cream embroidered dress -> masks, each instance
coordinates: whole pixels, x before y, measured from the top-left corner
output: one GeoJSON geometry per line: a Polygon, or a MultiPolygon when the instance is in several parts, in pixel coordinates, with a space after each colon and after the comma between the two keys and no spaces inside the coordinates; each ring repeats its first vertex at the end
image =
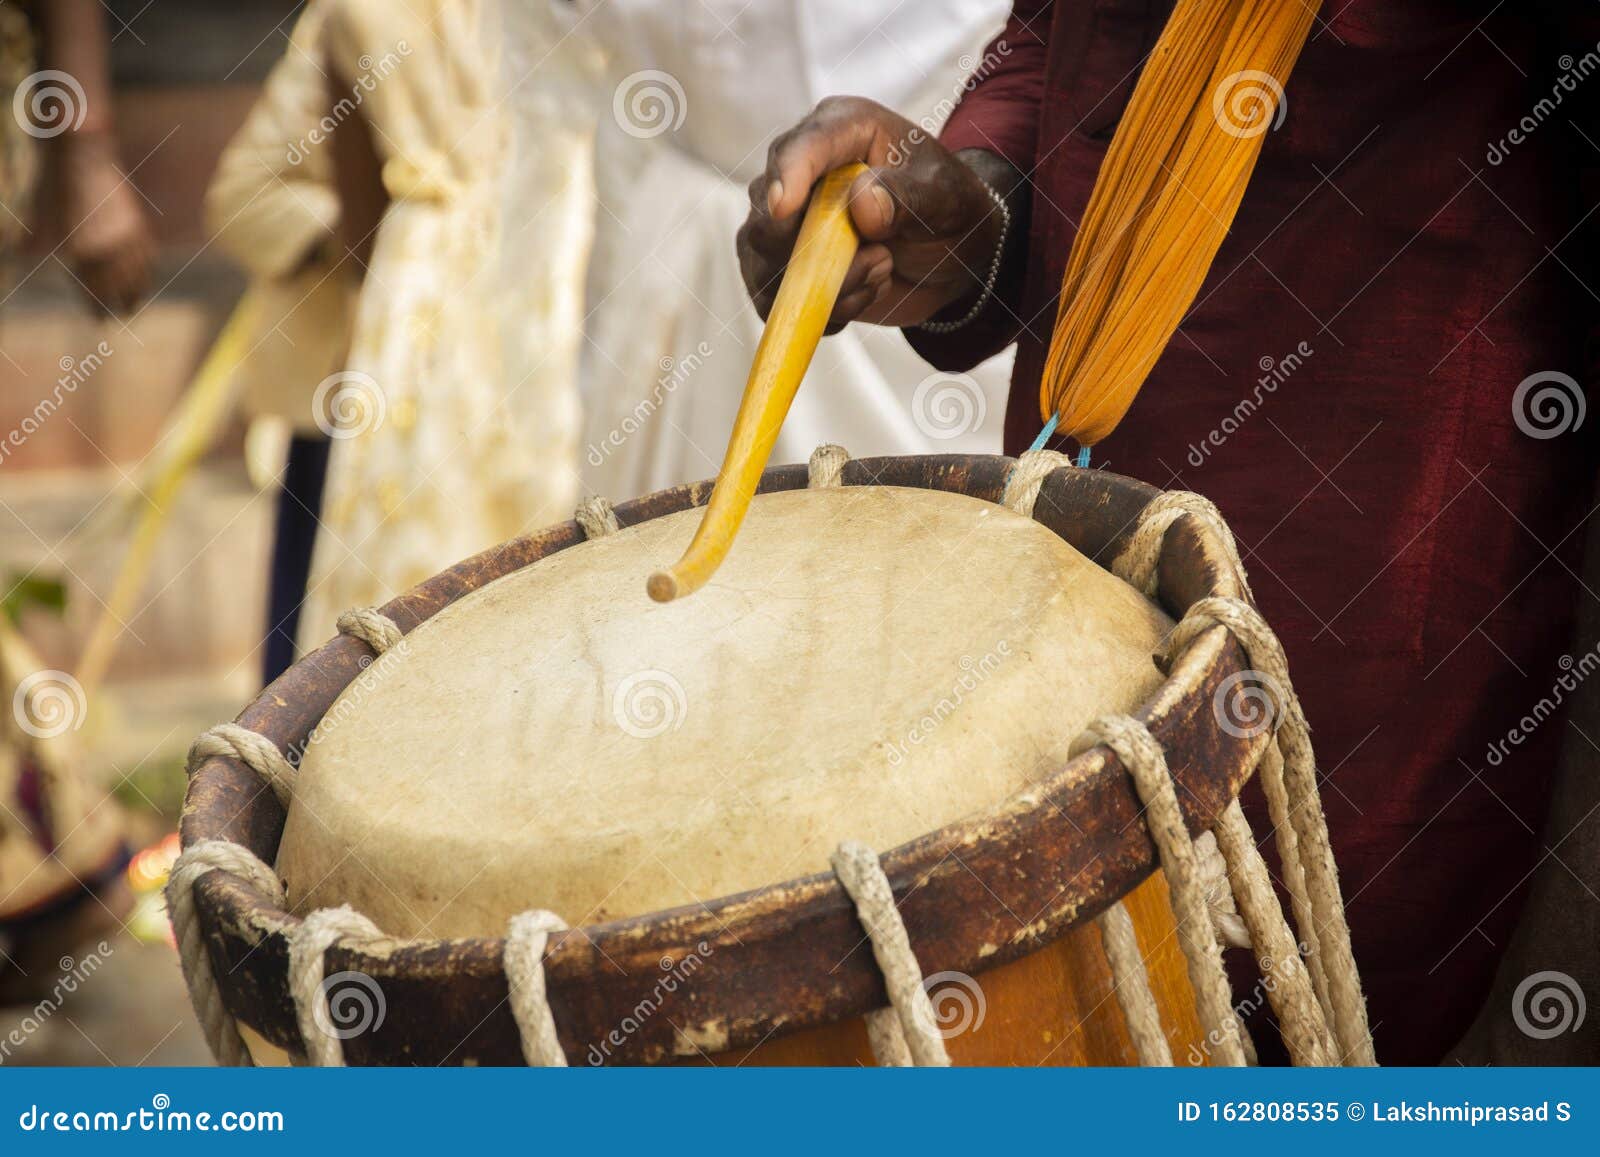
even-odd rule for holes
{"type": "Polygon", "coordinates": [[[328,144],[317,128],[328,109],[329,88],[321,56],[327,3],[311,0],[294,26],[286,53],[274,66],[246,120],[222,154],[205,196],[207,227],[215,242],[250,274],[248,350],[232,373],[232,387],[249,417],[279,419],[305,434],[318,431],[312,400],[319,383],[340,368],[349,346],[357,275],[332,252],[331,242],[339,215],[328,144]]]}
{"type": "Polygon", "coordinates": [[[441,569],[508,537],[569,517],[577,495],[576,457],[579,415],[575,376],[581,321],[583,276],[592,230],[592,125],[579,108],[587,66],[576,41],[563,41],[543,9],[506,0],[411,0],[401,6],[374,0],[335,0],[327,5],[323,47],[371,127],[390,199],[355,311],[350,350],[342,371],[320,388],[316,409],[335,439],[300,637],[302,651],[327,639],[344,608],[381,603],[441,569]]]}

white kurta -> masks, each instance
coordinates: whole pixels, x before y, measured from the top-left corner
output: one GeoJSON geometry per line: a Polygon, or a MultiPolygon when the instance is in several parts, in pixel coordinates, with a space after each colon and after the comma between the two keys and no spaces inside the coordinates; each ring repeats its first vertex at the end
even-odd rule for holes
{"type": "MultiPolygon", "coordinates": [[[[744,291],[733,239],[748,210],[746,183],[764,169],[768,142],[828,94],[868,95],[936,131],[1010,8],[1004,0],[792,0],[750,4],[745,0],[582,0],[567,6],[575,29],[605,49],[611,74],[600,119],[597,230],[581,378],[586,406],[581,468],[586,488],[617,500],[716,473],[762,326],[744,291]]],[[[773,462],[803,461],[819,442],[839,442],[856,455],[999,450],[1011,359],[1009,352],[962,376],[935,372],[913,352],[898,331],[858,325],[824,340],[780,435],[773,462]]]]}

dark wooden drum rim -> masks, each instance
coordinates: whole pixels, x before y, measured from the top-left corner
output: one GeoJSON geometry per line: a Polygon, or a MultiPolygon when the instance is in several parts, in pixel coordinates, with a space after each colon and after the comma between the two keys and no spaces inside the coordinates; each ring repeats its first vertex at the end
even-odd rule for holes
{"type": "MultiPolygon", "coordinates": [[[[551,1005],[570,1063],[637,1062],[754,1046],[770,1036],[856,1016],[888,1003],[882,980],[848,897],[826,872],[716,901],[583,928],[555,937],[546,968],[551,1005]]],[[[1039,949],[1132,890],[1154,870],[1157,861],[1130,778],[1111,751],[1099,746],[1076,756],[1035,791],[895,848],[882,856],[923,971],[976,974],[1039,949]]],[[[465,939],[330,949],[326,971],[361,971],[382,987],[383,1023],[343,1043],[350,1064],[521,1064],[519,1039],[507,996],[500,939],[465,939]]],[[[1167,753],[1191,830],[1208,828],[1249,777],[1267,737],[1239,738],[1214,725],[1213,700],[1224,680],[1248,666],[1241,649],[1221,627],[1202,634],[1139,714],[1167,753]]],[[[198,884],[200,921],[227,1007],[237,1018],[283,1048],[301,1047],[286,983],[287,933],[300,923],[238,877],[213,871],[198,884]]],[[[1112,473],[1067,468],[1045,481],[1034,517],[1104,567],[1116,556],[1156,489],[1112,473]]],[[[192,775],[181,828],[184,846],[209,838],[233,839],[273,863],[286,817],[275,797],[236,759],[213,756],[192,775]]],[[[365,643],[339,636],[294,666],[243,711],[237,722],[272,739],[295,760],[314,725],[371,658],[365,643]]],[[[443,572],[381,608],[406,631],[482,585],[585,539],[574,521],[496,547],[443,572]]],[[[998,502],[1014,460],[990,455],[857,459],[844,468],[844,484],[902,486],[957,492],[998,502]]],[[[1240,594],[1211,530],[1187,514],[1169,530],[1159,572],[1159,601],[1176,618],[1202,596],[1240,594]]],[[[704,504],[709,482],[661,491],[615,508],[624,527],[704,504]]],[[[790,465],[765,472],[762,493],[805,488],[807,469],[790,465]]]]}

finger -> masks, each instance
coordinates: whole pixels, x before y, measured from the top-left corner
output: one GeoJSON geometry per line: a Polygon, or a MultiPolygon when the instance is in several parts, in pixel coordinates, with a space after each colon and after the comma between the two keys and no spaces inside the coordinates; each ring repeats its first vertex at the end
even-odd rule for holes
{"type": "Polygon", "coordinates": [[[855,320],[876,301],[886,282],[874,282],[866,285],[838,299],[824,332],[829,335],[836,333],[855,320]]]}
{"type": "Polygon", "coordinates": [[[766,255],[754,242],[755,230],[749,221],[739,230],[736,247],[742,277],[747,291],[759,315],[765,320],[786,266],[787,253],[777,260],[766,255]]]}
{"type": "Polygon", "coordinates": [[[886,245],[868,242],[860,245],[857,256],[869,266],[869,280],[886,280],[893,272],[893,259],[891,251],[886,245]]]}
{"type": "Polygon", "coordinates": [[[801,215],[796,215],[783,221],[777,221],[763,211],[752,211],[746,223],[747,235],[746,242],[752,250],[767,260],[781,264],[786,263],[793,250],[803,219],[801,215]]]}
{"type": "Polygon", "coordinates": [[[749,296],[758,316],[765,320],[769,314],[781,276],[782,268],[766,261],[745,246],[741,246],[739,252],[742,276],[749,296]]]}
{"type": "Polygon", "coordinates": [[[786,261],[803,219],[795,215],[780,221],[774,219],[769,211],[767,201],[771,181],[764,172],[752,180],[746,188],[751,207],[744,228],[747,232],[746,241],[758,252],[773,260],[786,261]]]}
{"type": "Polygon", "coordinates": [[[874,167],[860,174],[852,184],[849,203],[853,222],[864,239],[882,241],[914,235],[935,234],[952,226],[952,215],[961,203],[961,193],[946,180],[932,181],[921,167],[886,165],[874,167]]]}
{"type": "Polygon", "coordinates": [[[886,279],[891,264],[887,249],[880,245],[859,247],[840,285],[839,295],[841,299],[873,281],[886,279]]]}
{"type": "Polygon", "coordinates": [[[759,317],[765,322],[768,318],[776,297],[777,288],[780,281],[780,277],[774,277],[760,285],[748,287],[750,299],[759,317]]]}
{"type": "Polygon", "coordinates": [[[865,238],[877,240],[937,237],[949,233],[963,234],[971,230],[993,207],[981,181],[957,160],[945,166],[921,164],[876,166],[859,175],[851,189],[851,212],[858,230],[865,238]]]}
{"type": "Polygon", "coordinates": [[[857,230],[864,239],[875,241],[886,241],[896,236],[902,216],[900,200],[892,189],[895,184],[883,169],[871,169],[860,174],[852,184],[849,197],[850,214],[857,230]]]}
{"type": "Polygon", "coordinates": [[[836,301],[830,320],[831,329],[826,332],[834,332],[844,324],[860,317],[881,301],[892,282],[893,263],[887,251],[877,246],[870,246],[860,285],[844,287],[836,301]]]}
{"type": "Polygon", "coordinates": [[[808,120],[776,139],[769,150],[767,169],[767,208],[774,220],[784,220],[797,215],[807,202],[814,183],[832,169],[851,162],[868,161],[876,135],[876,126],[868,117],[870,107],[867,102],[847,100],[823,101],[808,120]]]}

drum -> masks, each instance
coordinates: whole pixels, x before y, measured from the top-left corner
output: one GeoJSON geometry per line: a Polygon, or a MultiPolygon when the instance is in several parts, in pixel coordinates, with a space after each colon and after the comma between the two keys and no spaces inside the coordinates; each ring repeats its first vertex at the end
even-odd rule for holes
{"type": "Polygon", "coordinates": [[[194,859],[173,878],[174,914],[197,1007],[224,1060],[245,1061],[231,1022],[292,1053],[359,1064],[511,1064],[542,1055],[571,1063],[869,1063],[898,1037],[967,1064],[1133,1064],[1154,1047],[1193,1061],[1211,1056],[1158,858],[1156,821],[1116,744],[1081,738],[1102,717],[1126,718],[1164,754],[1181,842],[1218,824],[1274,739],[1270,726],[1241,726],[1219,708],[1253,670],[1233,632],[1212,622],[1163,655],[1174,622],[1200,601],[1247,597],[1226,529],[1129,478],[1050,464],[1021,483],[1011,458],[934,457],[846,460],[830,450],[804,466],[768,469],[733,552],[704,591],[664,606],[646,599],[641,578],[687,542],[710,485],[673,488],[502,545],[450,569],[373,613],[341,621],[347,632],[304,659],[196,749],[181,835],[194,859]],[[1152,598],[1121,578],[1141,531],[1152,598]],[[1113,974],[1117,931],[1138,975],[1113,974]],[[214,857],[217,840],[241,846],[239,861],[214,857]]]}

